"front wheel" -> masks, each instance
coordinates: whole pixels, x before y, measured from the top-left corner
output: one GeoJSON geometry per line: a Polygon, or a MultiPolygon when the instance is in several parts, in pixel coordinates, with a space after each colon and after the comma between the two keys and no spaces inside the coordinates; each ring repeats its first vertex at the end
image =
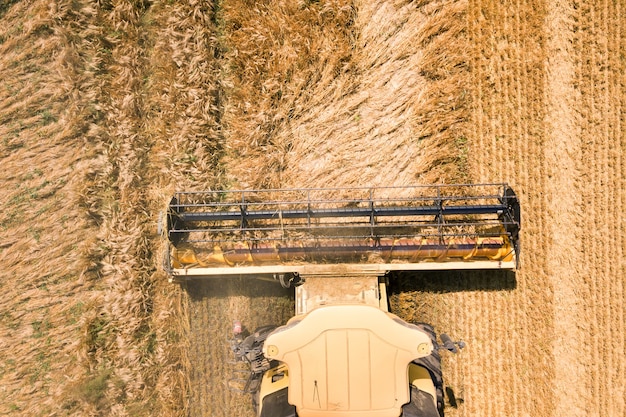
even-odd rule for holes
{"type": "MultiPolygon", "coordinates": [[[[419,404],[420,412],[414,416],[419,417],[444,417],[444,399],[443,380],[441,366],[441,358],[438,350],[434,348],[430,355],[413,361],[412,363],[426,370],[430,377],[435,394],[436,410],[436,415],[434,410],[428,412],[428,406],[423,404],[423,395],[418,387],[411,386],[411,405],[415,395],[415,399],[419,404]]],[[[423,323],[419,323],[415,325],[430,336],[433,346],[438,346],[436,338],[436,333],[431,325],[423,323]]],[[[403,417],[412,417],[412,415],[403,413],[403,417]]]]}

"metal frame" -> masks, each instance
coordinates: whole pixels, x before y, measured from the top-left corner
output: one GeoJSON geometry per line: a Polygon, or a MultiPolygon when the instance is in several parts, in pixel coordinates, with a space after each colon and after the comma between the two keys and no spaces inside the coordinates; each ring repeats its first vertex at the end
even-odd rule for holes
{"type": "MultiPolygon", "coordinates": [[[[174,247],[185,245],[210,247],[218,246],[232,251],[235,243],[243,243],[261,252],[264,246],[280,246],[285,251],[304,247],[316,254],[320,245],[331,239],[338,247],[354,245],[357,251],[369,245],[374,247],[386,239],[411,239],[418,236],[436,246],[448,245],[451,238],[473,238],[506,237],[514,247],[515,268],[519,252],[520,208],[516,195],[506,183],[393,187],[327,188],[182,192],[176,193],[170,202],[167,215],[167,237],[174,247]]],[[[392,263],[385,269],[460,269],[486,268],[511,268],[511,262],[465,261],[454,262],[419,262],[412,266],[406,262],[397,267],[392,263]]],[[[215,274],[264,273],[264,266],[238,265],[233,267],[170,269],[171,274],[181,276],[215,274]]],[[[288,265],[284,272],[299,272],[306,266],[288,265]]],[[[272,265],[272,271],[284,270],[280,265],[272,265]]],[[[312,268],[324,269],[324,264],[312,268]]]]}

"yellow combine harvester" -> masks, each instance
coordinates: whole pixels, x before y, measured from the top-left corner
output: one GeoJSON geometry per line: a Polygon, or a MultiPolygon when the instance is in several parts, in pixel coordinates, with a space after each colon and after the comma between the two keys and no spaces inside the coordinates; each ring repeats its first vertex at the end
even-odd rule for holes
{"type": "Polygon", "coordinates": [[[178,193],[171,200],[166,218],[168,245],[164,264],[172,280],[239,275],[279,281],[284,287],[295,286],[296,310],[294,317],[283,327],[266,326],[247,336],[237,322],[232,348],[237,359],[249,365],[245,377],[231,380],[232,387],[251,394],[259,417],[327,417],[334,416],[397,417],[437,417],[443,414],[443,383],[438,349],[456,352],[463,342],[454,343],[442,333],[440,344],[432,326],[407,323],[388,311],[387,282],[392,271],[466,269],[516,269],[519,251],[520,208],[515,193],[505,184],[480,184],[474,185],[231,191],[178,193]]]}

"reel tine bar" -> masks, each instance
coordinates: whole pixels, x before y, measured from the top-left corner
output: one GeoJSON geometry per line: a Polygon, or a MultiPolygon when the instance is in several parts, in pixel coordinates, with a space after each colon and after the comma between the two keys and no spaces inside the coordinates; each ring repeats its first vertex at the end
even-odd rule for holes
{"type": "Polygon", "coordinates": [[[202,247],[210,250],[216,248],[225,253],[244,246],[250,250],[256,247],[261,248],[296,252],[300,249],[326,257],[339,247],[355,253],[371,247],[402,244],[413,245],[439,245],[447,247],[454,245],[478,245],[478,238],[501,238],[509,242],[517,253],[521,218],[518,199],[508,184],[477,184],[473,185],[450,185],[366,188],[338,188],[226,191],[178,193],[171,200],[167,216],[168,238],[175,247],[184,244],[202,247]]]}

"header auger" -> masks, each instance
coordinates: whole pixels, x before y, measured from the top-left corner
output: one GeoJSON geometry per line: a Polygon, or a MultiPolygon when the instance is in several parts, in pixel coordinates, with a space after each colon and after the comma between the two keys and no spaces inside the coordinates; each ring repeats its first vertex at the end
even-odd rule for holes
{"type": "Polygon", "coordinates": [[[297,273],[314,274],[337,273],[338,265],[343,265],[349,272],[380,273],[396,270],[469,269],[515,269],[518,263],[520,216],[519,203],[515,194],[507,184],[476,184],[364,188],[336,188],[186,192],[177,193],[170,202],[167,214],[167,237],[170,243],[166,256],[166,268],[173,277],[183,277],[241,274],[266,274],[297,273]]]}

